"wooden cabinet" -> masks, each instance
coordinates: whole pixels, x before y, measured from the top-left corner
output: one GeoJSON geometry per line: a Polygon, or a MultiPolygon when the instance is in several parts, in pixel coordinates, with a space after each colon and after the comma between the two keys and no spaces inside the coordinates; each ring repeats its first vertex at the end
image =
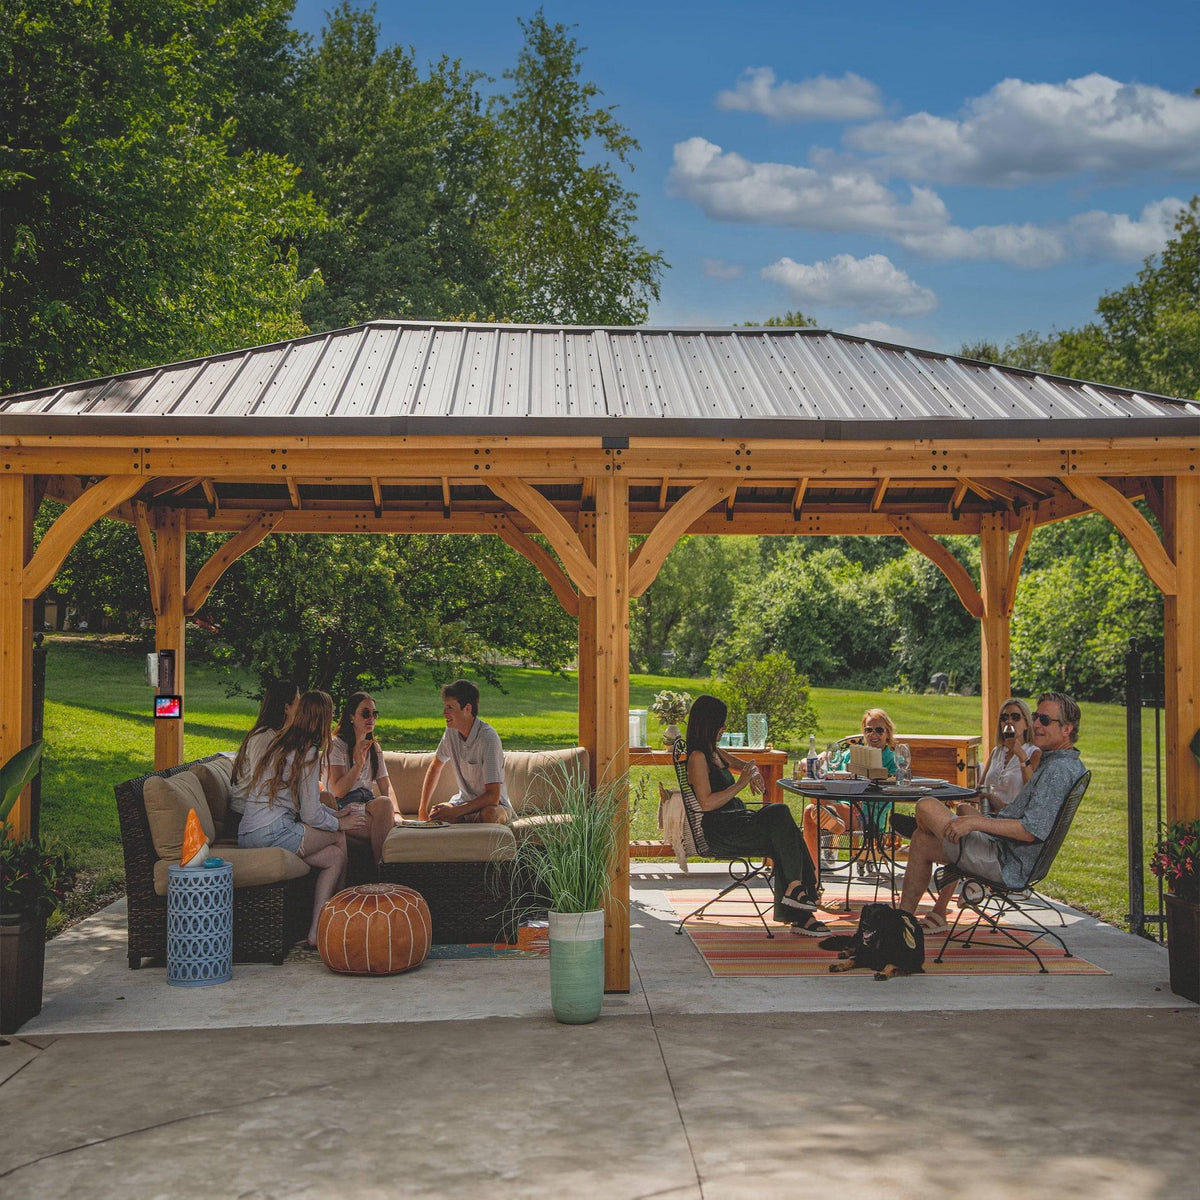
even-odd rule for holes
{"type": "Polygon", "coordinates": [[[914,777],[941,778],[964,787],[974,787],[977,783],[981,736],[929,735],[909,735],[896,733],[895,742],[908,744],[911,752],[911,769],[914,777]]]}

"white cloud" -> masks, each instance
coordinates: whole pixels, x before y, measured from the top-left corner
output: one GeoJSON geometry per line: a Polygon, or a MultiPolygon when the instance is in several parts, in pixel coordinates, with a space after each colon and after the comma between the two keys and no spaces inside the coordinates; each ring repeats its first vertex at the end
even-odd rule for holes
{"type": "Polygon", "coordinates": [[[853,307],[870,316],[922,316],[933,310],[939,301],[932,291],[917,284],[884,255],[873,255],[860,259],[842,253],[824,262],[801,264],[786,257],[761,270],[762,278],[784,285],[796,300],[807,304],[838,308],[853,307]]]}
{"type": "Polygon", "coordinates": [[[744,272],[741,265],[726,263],[723,259],[703,258],[701,262],[704,275],[710,278],[729,280],[740,278],[744,272]]]}
{"type": "Polygon", "coordinates": [[[1057,84],[1005,79],[985,94],[967,101],[962,119],[942,118],[923,111],[895,121],[877,121],[848,131],[845,140],[852,148],[872,154],[877,168],[908,178],[936,183],[1013,186],[1088,172],[1105,177],[1155,168],[1189,173],[1200,167],[1200,97],[1179,94],[1143,84],[1123,84],[1104,75],[1092,74],[1057,84]]]}
{"type": "Polygon", "coordinates": [[[879,320],[851,324],[840,332],[873,340],[909,346],[919,346],[928,349],[928,335],[916,335],[905,329],[879,320]]]}
{"type": "Polygon", "coordinates": [[[934,259],[1003,262],[1026,269],[1053,265],[1075,255],[1136,261],[1163,248],[1183,202],[1171,197],[1148,204],[1138,218],[1096,210],[1053,225],[1023,224],[982,225],[971,228],[955,225],[942,198],[933,189],[911,184],[907,203],[864,168],[843,164],[827,171],[775,162],[754,162],[697,136],[676,145],[670,179],[671,190],[699,206],[711,219],[788,226],[826,232],[865,233],[886,236],[914,253],[934,259]]]}
{"type": "Polygon", "coordinates": [[[836,80],[823,75],[797,82],[784,81],[777,84],[774,71],[769,67],[746,69],[734,90],[720,91],[716,101],[717,107],[727,111],[757,112],[778,120],[863,120],[878,116],[882,111],[881,92],[877,85],[851,72],[836,80]]]}

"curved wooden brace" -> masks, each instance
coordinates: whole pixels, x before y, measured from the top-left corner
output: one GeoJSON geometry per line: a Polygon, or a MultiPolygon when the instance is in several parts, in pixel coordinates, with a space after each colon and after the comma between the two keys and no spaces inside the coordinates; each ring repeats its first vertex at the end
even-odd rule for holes
{"type": "Polygon", "coordinates": [[[514,526],[508,517],[502,517],[497,520],[496,534],[508,545],[538,568],[550,585],[563,608],[570,616],[578,617],[580,608],[579,597],[566,574],[555,559],[540,545],[514,526]]]}
{"type": "Polygon", "coordinates": [[[938,566],[948,580],[966,609],[977,619],[982,619],[984,613],[982,597],[966,569],[941,543],[937,542],[915,521],[910,518],[894,518],[891,523],[907,543],[938,566]]]}
{"type": "Polygon", "coordinates": [[[1123,535],[1141,562],[1148,575],[1163,594],[1173,596],[1177,594],[1178,576],[1175,564],[1149,524],[1132,503],[1122,493],[1098,476],[1070,475],[1062,481],[1076,497],[1106,517],[1123,535]]]}
{"type": "Polygon", "coordinates": [[[43,537],[35,553],[22,573],[22,598],[28,600],[36,599],[54,579],[70,551],[81,537],[95,522],[139,491],[146,481],[142,476],[115,475],[106,477],[89,488],[62,513],[43,537]]]}
{"type": "Polygon", "coordinates": [[[263,541],[275,528],[282,518],[282,513],[261,513],[244,528],[222,545],[202,566],[187,589],[183,604],[184,617],[190,617],[200,608],[221,576],[233,562],[263,541]]]}
{"type": "Polygon", "coordinates": [[[162,608],[160,592],[160,577],[158,571],[156,545],[150,526],[146,504],[137,502],[134,512],[134,525],[147,568],[152,609],[156,618],[161,615],[162,608]]]}
{"type": "Polygon", "coordinates": [[[1033,506],[1027,506],[1021,510],[1021,519],[1016,538],[1009,558],[1005,589],[1003,610],[1005,616],[1011,616],[1014,609],[1019,573],[1035,527],[1035,510],[1033,506]]]}
{"type": "Polygon", "coordinates": [[[576,532],[552,504],[529,484],[519,479],[490,478],[487,482],[488,487],[500,498],[527,517],[541,534],[545,536],[560,558],[566,571],[582,595],[595,596],[598,588],[596,567],[587,554],[576,532]]]}
{"type": "Polygon", "coordinates": [[[629,576],[629,593],[632,598],[642,595],[654,580],[667,556],[683,534],[697,519],[717,504],[736,493],[739,481],[708,479],[694,486],[677,501],[658,522],[648,537],[630,557],[629,576]]]}

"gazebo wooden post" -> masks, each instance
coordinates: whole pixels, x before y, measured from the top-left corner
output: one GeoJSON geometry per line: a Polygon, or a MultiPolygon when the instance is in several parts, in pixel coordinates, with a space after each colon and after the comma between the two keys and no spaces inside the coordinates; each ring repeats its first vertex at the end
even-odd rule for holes
{"type": "MultiPolygon", "coordinates": [[[[175,657],[174,692],[185,695],[185,626],[184,603],[186,592],[186,513],[183,509],[162,507],[153,513],[156,536],[155,559],[156,569],[149,582],[157,594],[156,617],[156,651],[173,650],[175,657]]],[[[177,720],[156,720],[154,766],[158,771],[184,762],[184,716],[177,720]]]]}
{"type": "Polygon", "coordinates": [[[1178,578],[1175,594],[1164,594],[1164,645],[1166,746],[1166,813],[1168,820],[1188,820],[1200,818],[1200,768],[1188,745],[1200,725],[1200,476],[1192,475],[1164,478],[1164,547],[1175,563],[1178,578]]]}
{"type": "MultiPolygon", "coordinates": [[[[594,737],[596,779],[625,779],[628,769],[629,629],[628,625],[629,527],[628,501],[629,491],[627,478],[611,470],[596,480],[595,563],[597,568],[594,737]]],[[[627,993],[630,986],[629,858],[628,794],[622,798],[617,834],[619,853],[610,901],[605,914],[605,991],[627,993]]]]}
{"type": "Polygon", "coordinates": [[[980,542],[982,615],[981,620],[981,712],[983,759],[991,752],[993,739],[1001,706],[1011,691],[1010,642],[1010,607],[1007,594],[1009,569],[1008,532],[1004,518],[994,514],[984,516],[981,523],[980,542]]]}
{"type": "MultiPolygon", "coordinates": [[[[35,501],[34,479],[32,475],[6,473],[0,476],[0,762],[4,762],[30,742],[32,727],[32,674],[33,598],[24,598],[23,580],[24,570],[32,554],[35,501]]],[[[29,792],[26,788],[8,819],[20,837],[30,832],[29,792]]]]}
{"type": "MultiPolygon", "coordinates": [[[[587,748],[589,756],[589,769],[592,783],[596,783],[598,750],[596,717],[597,707],[597,598],[593,596],[579,595],[577,675],[579,743],[587,748]]],[[[593,513],[585,513],[580,515],[579,528],[580,541],[591,558],[595,562],[596,540],[596,521],[593,513]]]]}

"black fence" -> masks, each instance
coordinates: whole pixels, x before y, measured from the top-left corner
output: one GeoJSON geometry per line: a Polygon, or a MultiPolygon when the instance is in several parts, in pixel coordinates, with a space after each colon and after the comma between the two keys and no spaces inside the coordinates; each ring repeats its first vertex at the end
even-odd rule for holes
{"type": "Polygon", "coordinates": [[[1162,941],[1165,927],[1162,880],[1157,881],[1157,912],[1145,913],[1146,848],[1144,844],[1143,713],[1152,709],[1154,730],[1155,829],[1162,830],[1164,823],[1163,716],[1165,685],[1161,645],[1133,640],[1125,658],[1126,674],[1125,700],[1127,727],[1127,804],[1129,911],[1127,917],[1131,932],[1162,941]]]}

